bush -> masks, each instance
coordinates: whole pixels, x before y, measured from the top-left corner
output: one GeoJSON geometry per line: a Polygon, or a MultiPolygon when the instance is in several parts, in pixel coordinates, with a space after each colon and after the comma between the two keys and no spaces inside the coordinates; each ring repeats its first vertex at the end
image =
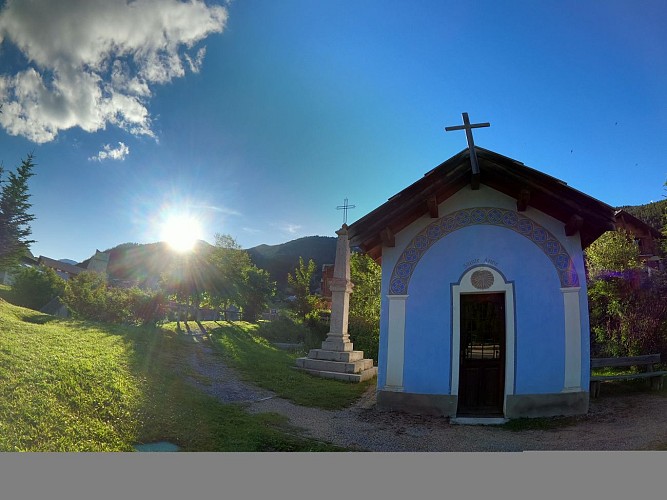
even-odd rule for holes
{"type": "Polygon", "coordinates": [[[139,324],[143,325],[156,324],[164,319],[166,314],[164,296],[158,292],[147,292],[135,287],[128,289],[108,286],[104,275],[92,272],[84,272],[67,282],[64,301],[76,317],[115,324],[139,324]]]}
{"type": "Polygon", "coordinates": [[[657,353],[661,353],[663,360],[667,361],[667,288],[664,276],[658,275],[644,281],[642,286],[638,286],[636,281],[617,277],[595,280],[589,284],[589,302],[591,333],[591,352],[593,356],[630,356],[657,353]]]}
{"type": "Polygon", "coordinates": [[[306,337],[309,333],[308,329],[304,324],[287,317],[279,317],[279,319],[272,321],[260,321],[259,324],[258,334],[270,342],[276,342],[293,343],[304,342],[306,337]]]}
{"type": "Polygon", "coordinates": [[[35,268],[27,267],[21,269],[16,275],[10,296],[13,303],[17,305],[37,310],[39,310],[55,297],[63,295],[65,287],[65,281],[57,275],[53,269],[45,267],[35,268]]]}
{"type": "Polygon", "coordinates": [[[303,321],[287,317],[280,317],[279,319],[271,322],[260,321],[257,333],[270,342],[303,343],[303,348],[306,352],[311,349],[320,348],[322,343],[326,338],[328,331],[328,325],[315,319],[308,321],[303,321]]]}
{"type": "Polygon", "coordinates": [[[364,358],[378,360],[379,338],[379,322],[374,319],[368,320],[364,318],[356,317],[350,317],[349,322],[349,330],[350,338],[354,345],[354,349],[364,351],[364,358]]]}

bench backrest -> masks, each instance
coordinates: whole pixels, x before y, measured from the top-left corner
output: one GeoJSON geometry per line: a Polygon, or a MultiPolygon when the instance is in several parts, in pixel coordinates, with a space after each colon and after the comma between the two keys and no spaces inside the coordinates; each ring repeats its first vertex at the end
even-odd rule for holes
{"type": "Polygon", "coordinates": [[[651,354],[649,355],[645,355],[630,357],[606,358],[591,358],[591,368],[614,367],[634,366],[643,365],[647,365],[656,363],[660,363],[660,354],[651,354]]]}

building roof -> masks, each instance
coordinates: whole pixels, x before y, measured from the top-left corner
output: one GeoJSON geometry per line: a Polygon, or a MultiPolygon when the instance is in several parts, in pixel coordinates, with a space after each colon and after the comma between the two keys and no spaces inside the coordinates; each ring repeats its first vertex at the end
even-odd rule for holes
{"type": "Polygon", "coordinates": [[[644,230],[648,234],[657,239],[662,239],[663,237],[662,233],[650,225],[626,211],[621,209],[615,212],[615,219],[622,222],[631,224],[635,226],[644,230]]]}
{"type": "Polygon", "coordinates": [[[382,205],[349,226],[348,233],[351,245],[356,246],[376,260],[380,258],[382,243],[392,245],[393,236],[420,217],[426,214],[437,217],[437,206],[464,187],[473,188],[481,183],[507,195],[517,200],[517,210],[522,211],[528,206],[535,208],[566,224],[566,234],[574,234],[578,229],[584,249],[605,231],[614,229],[614,208],[569,186],[565,182],[529,167],[520,162],[486,149],[475,147],[480,168],[479,178],[472,175],[469,150],[465,149],[428,172],[422,178],[390,198],[382,205]]]}
{"type": "Polygon", "coordinates": [[[38,263],[54,269],[60,271],[65,272],[71,275],[77,275],[86,270],[80,267],[76,266],[60,261],[43,256],[39,256],[38,263]]]}

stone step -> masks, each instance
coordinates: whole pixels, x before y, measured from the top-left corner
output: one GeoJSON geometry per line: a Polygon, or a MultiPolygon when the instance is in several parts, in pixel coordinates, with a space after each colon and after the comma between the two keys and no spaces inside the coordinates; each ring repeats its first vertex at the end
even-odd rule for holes
{"type": "Polygon", "coordinates": [[[359,373],[348,373],[334,372],[319,370],[315,370],[295,367],[295,368],[313,375],[325,378],[357,383],[370,379],[377,376],[377,367],[373,367],[365,370],[359,373]]]}
{"type": "Polygon", "coordinates": [[[363,359],[363,351],[349,351],[345,352],[341,351],[333,351],[321,349],[311,349],[309,352],[307,357],[313,359],[319,359],[331,361],[352,362],[363,359]]]}
{"type": "Polygon", "coordinates": [[[297,366],[301,368],[323,371],[346,373],[357,373],[370,368],[373,366],[373,360],[369,359],[363,359],[352,362],[344,362],[306,358],[298,358],[296,361],[297,366]]]}

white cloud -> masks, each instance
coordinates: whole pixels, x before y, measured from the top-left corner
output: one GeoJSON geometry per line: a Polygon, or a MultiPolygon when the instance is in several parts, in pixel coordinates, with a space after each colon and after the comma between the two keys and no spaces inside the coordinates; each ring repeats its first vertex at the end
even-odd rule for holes
{"type": "Polygon", "coordinates": [[[279,226],[279,227],[282,231],[292,235],[297,234],[302,227],[301,225],[290,223],[284,223],[279,226]]]}
{"type": "Polygon", "coordinates": [[[219,205],[192,205],[191,207],[193,208],[207,210],[214,212],[220,213],[226,215],[238,216],[243,215],[235,209],[219,205]]]}
{"type": "Polygon", "coordinates": [[[59,132],[77,126],[88,132],[104,129],[107,124],[115,125],[137,135],[153,136],[147,102],[152,95],[151,87],[185,75],[186,71],[199,72],[206,48],[194,46],[211,34],[223,31],[227,18],[227,10],[220,5],[208,6],[201,0],[33,0],[29,1],[7,0],[0,14],[0,44],[12,42],[30,62],[29,68],[10,74],[0,75],[0,98],[3,104],[0,123],[9,134],[23,136],[37,143],[52,141],[59,132]]]}
{"type": "Polygon", "coordinates": [[[118,160],[122,161],[129,153],[129,147],[122,142],[118,142],[118,148],[112,149],[109,144],[103,145],[103,150],[99,151],[97,155],[89,158],[89,160],[102,162],[101,161],[109,159],[114,160],[118,160]]]}

